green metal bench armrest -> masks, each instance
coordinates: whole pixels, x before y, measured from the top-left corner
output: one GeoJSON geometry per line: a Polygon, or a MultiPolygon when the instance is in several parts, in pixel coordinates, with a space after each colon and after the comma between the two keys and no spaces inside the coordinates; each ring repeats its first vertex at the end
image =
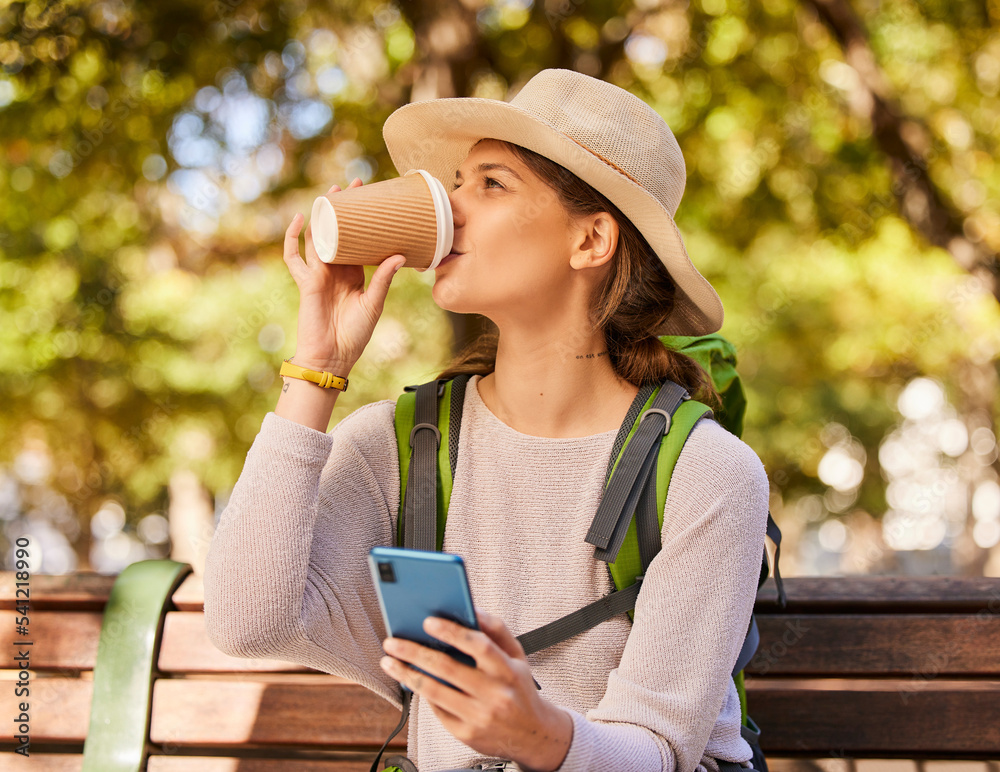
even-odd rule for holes
{"type": "Polygon", "coordinates": [[[89,727],[84,746],[83,772],[140,772],[145,769],[151,714],[153,678],[156,669],[165,613],[172,607],[171,596],[192,568],[189,564],[162,559],[140,561],[127,566],[116,579],[104,611],[93,677],[93,691],[89,727]]]}

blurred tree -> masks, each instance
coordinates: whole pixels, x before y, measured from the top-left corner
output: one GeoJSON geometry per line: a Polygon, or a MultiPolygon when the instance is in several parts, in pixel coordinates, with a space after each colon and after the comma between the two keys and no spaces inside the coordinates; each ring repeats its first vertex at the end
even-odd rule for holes
{"type": "MultiPolygon", "coordinates": [[[[878,518],[889,506],[878,456],[881,441],[900,421],[895,398],[915,375],[941,380],[971,434],[981,428],[995,440],[963,451],[973,483],[996,475],[996,360],[1000,347],[995,272],[1000,235],[1000,171],[994,161],[1000,116],[1000,7],[995,3],[846,0],[697,0],[693,3],[560,0],[411,0],[405,3],[218,0],[214,3],[10,2],[0,13],[0,310],[0,381],[5,407],[0,422],[12,504],[0,508],[13,527],[24,528],[31,512],[74,510],[82,527],[74,538],[81,564],[90,560],[88,533],[105,542],[167,507],[168,482],[181,490],[192,471],[222,507],[262,418],[277,398],[277,365],[294,351],[295,289],[280,259],[280,238],[291,217],[332,184],[394,176],[380,133],[388,113],[411,100],[460,95],[507,99],[541,67],[565,67],[610,80],[649,101],[674,129],[688,162],[688,186],[677,217],[693,261],[719,289],[728,311],[723,332],[739,346],[752,397],[746,439],[761,454],[775,484],[776,512],[823,494],[815,524],[862,512],[878,518]],[[839,490],[823,479],[819,464],[837,448],[853,448],[863,472],[857,485],[839,490]],[[124,523],[105,504],[109,497],[122,502],[124,523]]],[[[428,298],[433,276],[406,271],[333,419],[429,376],[482,321],[444,315],[428,298]]],[[[957,538],[955,570],[981,571],[987,549],[957,538]]],[[[119,563],[132,558],[118,543],[119,563]]]]}

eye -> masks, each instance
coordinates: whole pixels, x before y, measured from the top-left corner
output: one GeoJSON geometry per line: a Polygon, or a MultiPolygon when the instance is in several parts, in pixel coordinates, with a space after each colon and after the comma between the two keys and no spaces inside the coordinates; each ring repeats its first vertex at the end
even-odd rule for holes
{"type": "MultiPolygon", "coordinates": [[[[493,183],[498,189],[504,189],[504,187],[499,181],[494,178],[488,176],[483,178],[485,188],[491,188],[493,183]]],[[[455,191],[460,187],[460,183],[456,182],[452,184],[451,191],[455,191]]]]}

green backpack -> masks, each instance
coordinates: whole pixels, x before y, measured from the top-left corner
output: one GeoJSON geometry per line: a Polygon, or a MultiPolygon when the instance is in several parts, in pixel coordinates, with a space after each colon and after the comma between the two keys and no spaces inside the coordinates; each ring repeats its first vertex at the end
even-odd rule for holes
{"type": "MultiPolygon", "coordinates": [[[[598,601],[518,638],[528,654],[570,637],[622,612],[634,617],[634,604],[645,568],[659,550],[665,500],[673,469],[689,433],[700,418],[714,412],[669,380],[660,385],[641,387],[615,440],[609,463],[605,492],[586,541],[595,544],[595,558],[606,561],[616,590],[598,601]]],[[[401,481],[396,544],[417,549],[441,550],[458,454],[458,438],[468,376],[407,387],[396,403],[395,420],[401,481]]],[[[695,359],[709,375],[721,398],[721,408],[714,417],[730,432],[740,437],[746,405],[745,393],[735,368],[735,348],[722,336],[715,334],[701,337],[662,336],[662,343],[695,359]]],[[[759,746],[760,730],[747,714],[743,670],[760,641],[754,616],[732,674],[740,699],[743,736],[753,748],[755,770],[767,770],[759,746]]],[[[781,533],[768,513],[767,534],[776,544],[774,574],[782,607],[786,601],[778,570],[781,533]]],[[[766,548],[762,557],[758,590],[769,574],[766,548]]],[[[410,764],[404,757],[395,757],[386,763],[410,764]]],[[[404,724],[410,701],[404,698],[404,717],[396,731],[404,724]]]]}

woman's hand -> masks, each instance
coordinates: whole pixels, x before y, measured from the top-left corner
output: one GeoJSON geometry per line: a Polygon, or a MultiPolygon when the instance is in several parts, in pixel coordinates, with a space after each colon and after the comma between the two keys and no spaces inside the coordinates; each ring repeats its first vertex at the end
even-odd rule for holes
{"type": "Polygon", "coordinates": [[[387,673],[427,701],[444,727],[459,740],[484,755],[517,761],[525,769],[550,772],[561,765],[569,749],[573,732],[573,719],[569,713],[541,697],[534,682],[523,648],[499,617],[477,610],[479,632],[443,619],[428,618],[423,626],[427,633],[475,658],[476,668],[460,663],[444,653],[404,639],[388,638],[383,645],[388,655],[380,662],[387,673]],[[409,663],[454,685],[453,689],[405,665],[409,663]]]}
{"type": "MultiPolygon", "coordinates": [[[[371,336],[383,309],[385,299],[394,273],[406,261],[402,255],[391,256],[379,265],[365,291],[363,266],[328,264],[319,259],[312,240],[311,222],[305,233],[305,261],[299,254],[299,233],[305,217],[297,213],[286,231],[284,243],[284,260],[300,292],[295,363],[317,370],[329,370],[338,375],[346,375],[360,357],[371,336]]],[[[348,188],[358,187],[363,183],[356,177],[348,188]]],[[[326,195],[340,191],[340,186],[334,185],[326,195]]]]}

